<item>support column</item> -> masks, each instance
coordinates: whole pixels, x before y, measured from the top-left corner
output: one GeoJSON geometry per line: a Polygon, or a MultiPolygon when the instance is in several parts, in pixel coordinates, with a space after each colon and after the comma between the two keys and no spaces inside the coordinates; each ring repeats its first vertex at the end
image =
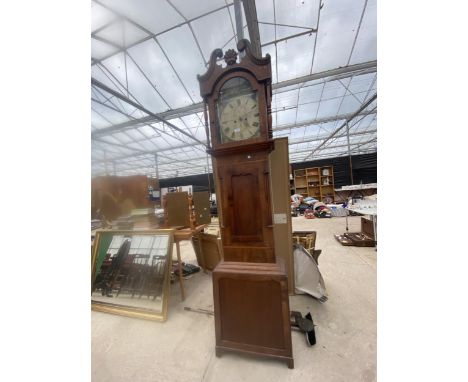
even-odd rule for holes
{"type": "Polygon", "coordinates": [[[159,179],[159,175],[158,158],[158,154],[156,153],[154,154],[155,166],[155,175],[157,179],[159,179]]]}
{"type": "Polygon", "coordinates": [[[351,185],[353,185],[354,184],[353,175],[352,160],[350,146],[350,139],[349,128],[349,124],[347,120],[346,124],[347,140],[348,154],[349,158],[350,176],[351,185]]]}
{"type": "Polygon", "coordinates": [[[109,176],[108,167],[107,155],[105,150],[103,151],[104,155],[104,162],[105,172],[106,176],[109,176]]]}
{"type": "Polygon", "coordinates": [[[243,25],[241,4],[241,0],[234,0],[235,19],[236,23],[236,27],[237,41],[238,41],[244,38],[243,31],[243,25]]]}
{"type": "Polygon", "coordinates": [[[252,50],[255,56],[262,57],[260,37],[258,25],[258,20],[256,10],[255,0],[243,0],[243,5],[248,29],[251,45],[252,50]]]}

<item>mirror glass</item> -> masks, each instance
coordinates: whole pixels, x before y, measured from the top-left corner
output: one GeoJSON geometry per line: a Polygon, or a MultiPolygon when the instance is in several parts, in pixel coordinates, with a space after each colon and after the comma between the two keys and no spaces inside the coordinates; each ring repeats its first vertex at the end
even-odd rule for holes
{"type": "Polygon", "coordinates": [[[143,318],[166,319],[167,304],[172,254],[173,230],[149,230],[147,231],[97,231],[93,247],[92,288],[92,309],[125,315],[138,316],[138,312],[147,316],[155,316],[143,318]]]}

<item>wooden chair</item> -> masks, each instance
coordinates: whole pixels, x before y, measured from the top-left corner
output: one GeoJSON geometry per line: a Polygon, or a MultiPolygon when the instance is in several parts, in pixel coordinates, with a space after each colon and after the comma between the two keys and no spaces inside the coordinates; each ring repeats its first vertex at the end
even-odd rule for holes
{"type": "Polygon", "coordinates": [[[298,244],[305,248],[313,257],[318,265],[318,258],[322,251],[315,249],[317,232],[315,231],[293,231],[293,240],[298,244]]]}
{"type": "Polygon", "coordinates": [[[148,275],[148,263],[150,255],[134,254],[136,255],[129,255],[130,260],[122,267],[121,275],[121,279],[119,285],[117,296],[122,292],[127,292],[131,293],[132,299],[136,293],[140,292],[143,286],[148,275]]]}
{"type": "Polygon", "coordinates": [[[168,265],[167,263],[168,261],[166,257],[162,257],[154,256],[152,260],[151,264],[148,268],[148,273],[143,286],[140,292],[140,297],[145,293],[149,299],[152,295],[154,301],[158,296],[162,296],[163,287],[164,287],[165,270],[168,265]]]}

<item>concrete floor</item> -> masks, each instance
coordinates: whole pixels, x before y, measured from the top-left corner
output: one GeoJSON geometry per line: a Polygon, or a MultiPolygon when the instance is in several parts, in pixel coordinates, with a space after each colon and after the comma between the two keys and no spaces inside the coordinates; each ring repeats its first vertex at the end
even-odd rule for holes
{"type": "MultiPolygon", "coordinates": [[[[311,311],[316,326],[317,345],[308,348],[303,334],[293,330],[292,336],[295,367],[292,371],[282,362],[233,354],[225,354],[218,358],[214,355],[215,341],[213,316],[183,310],[184,306],[213,310],[211,276],[201,272],[186,280],[186,300],[182,303],[178,283],[172,284],[167,322],[161,323],[128,318],[92,311],[92,382],[147,381],[179,382],[202,381],[218,382],[259,381],[376,381],[376,283],[377,253],[374,248],[343,247],[334,239],[333,234],[345,232],[345,218],[338,217],[329,219],[308,219],[298,217],[293,219],[293,228],[297,230],[317,230],[317,248],[323,249],[319,261],[320,269],[326,284],[329,300],[323,304],[306,295],[290,296],[290,308],[304,313],[311,311]]],[[[183,260],[197,264],[190,242],[182,242],[181,249],[183,260]]],[[[349,217],[350,232],[360,231],[360,217],[349,217]]]]}

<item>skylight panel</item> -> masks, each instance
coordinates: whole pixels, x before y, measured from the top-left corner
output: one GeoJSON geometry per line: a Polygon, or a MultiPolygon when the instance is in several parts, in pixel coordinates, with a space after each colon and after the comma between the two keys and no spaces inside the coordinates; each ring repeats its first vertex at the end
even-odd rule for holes
{"type": "Polygon", "coordinates": [[[100,41],[96,39],[92,38],[91,41],[91,57],[95,59],[99,60],[110,54],[114,53],[118,50],[117,48],[107,43],[100,41]]]}
{"type": "Polygon", "coordinates": [[[201,102],[199,86],[197,78],[197,74],[203,74],[206,70],[204,62],[193,37],[188,27],[185,25],[162,35],[158,38],[169,59],[182,80],[191,98],[196,102],[201,102]]]}
{"type": "Polygon", "coordinates": [[[362,11],[363,4],[363,0],[348,0],[337,2],[328,2],[326,1],[321,11],[321,16],[317,40],[316,53],[312,70],[314,73],[346,66],[349,56],[362,11]]]}
{"type": "Polygon", "coordinates": [[[129,53],[160,93],[173,109],[185,106],[190,105],[192,102],[180,82],[171,66],[158,45],[152,38],[129,49],[129,53]]]}
{"type": "MultiPolygon", "coordinates": [[[[195,1],[179,0],[171,0],[171,2],[187,19],[191,19],[199,16],[216,9],[225,6],[226,2],[223,0],[199,0],[195,1]]],[[[233,12],[233,1],[231,0],[226,3],[231,4],[231,8],[233,12]]]]}
{"type": "Polygon", "coordinates": [[[297,37],[277,43],[278,51],[278,81],[283,81],[307,75],[310,71],[310,66],[312,61],[314,38],[313,36],[306,35],[297,37]]]}
{"type": "MultiPolygon", "coordinates": [[[[224,46],[234,34],[233,25],[227,10],[226,8],[196,20],[191,23],[193,30],[202,50],[205,61],[209,61],[210,56],[213,50],[224,46]],[[216,34],[212,32],[216,30],[216,34]]],[[[236,49],[236,42],[234,38],[222,49],[225,51],[230,48],[232,49],[236,49]]]]}
{"type": "Polygon", "coordinates": [[[154,33],[159,33],[175,25],[184,21],[182,17],[170,6],[166,0],[134,0],[130,1],[126,0],[101,0],[101,2],[117,12],[124,15],[133,21],[137,23],[146,29],[154,33]]]}

